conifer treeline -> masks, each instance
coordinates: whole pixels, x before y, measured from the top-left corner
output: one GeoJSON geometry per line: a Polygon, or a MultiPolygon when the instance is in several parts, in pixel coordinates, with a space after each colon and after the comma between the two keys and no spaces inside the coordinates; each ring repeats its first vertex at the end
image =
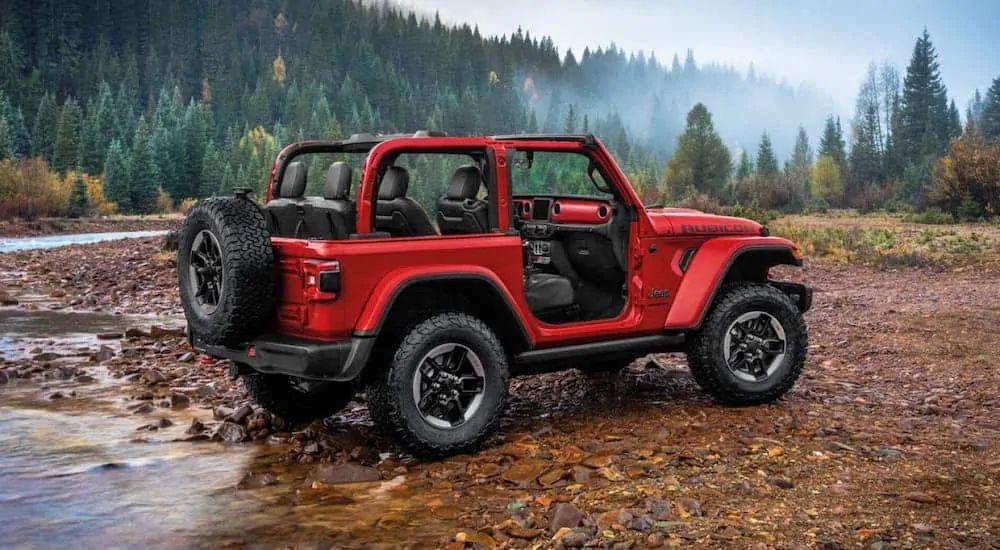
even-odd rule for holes
{"type": "Polygon", "coordinates": [[[0,155],[13,158],[41,156],[59,173],[77,169],[90,174],[105,173],[107,196],[127,211],[146,212],[155,205],[159,187],[176,200],[226,191],[236,185],[261,185],[271,156],[284,142],[307,137],[333,137],[361,131],[385,132],[442,129],[455,134],[590,130],[605,140],[642,185],[653,187],[691,104],[725,96],[743,99],[714,107],[726,123],[719,122],[728,143],[749,142],[764,124],[789,135],[797,123],[785,110],[826,112],[828,104],[813,93],[795,91],[763,77],[717,66],[698,67],[691,52],[667,66],[641,53],[629,55],[614,46],[563,56],[550,39],[533,37],[519,30],[509,37],[484,37],[472,26],[445,26],[438,17],[423,17],[386,5],[343,0],[288,2],[279,0],[7,0],[0,12],[0,155]],[[755,98],[765,98],[754,111],[743,108],[755,98]]]}

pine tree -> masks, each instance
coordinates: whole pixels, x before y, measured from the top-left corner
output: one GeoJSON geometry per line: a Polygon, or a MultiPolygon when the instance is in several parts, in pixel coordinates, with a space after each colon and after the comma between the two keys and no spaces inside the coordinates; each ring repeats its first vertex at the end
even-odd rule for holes
{"type": "Polygon", "coordinates": [[[741,153],[735,176],[738,182],[742,182],[748,180],[753,174],[755,169],[753,161],[744,149],[741,153]]]}
{"type": "Polygon", "coordinates": [[[844,141],[838,117],[836,120],[831,114],[826,120],[823,136],[821,138],[818,153],[821,156],[827,156],[833,159],[841,170],[846,164],[846,145],[844,141]]]}
{"type": "Polygon", "coordinates": [[[568,107],[567,113],[564,122],[564,126],[563,131],[567,134],[575,134],[577,130],[577,116],[574,105],[571,103],[568,107]]]}
{"type": "Polygon", "coordinates": [[[813,161],[813,152],[809,144],[809,140],[808,135],[804,127],[800,126],[798,130],[791,160],[792,165],[796,167],[803,167],[811,165],[813,161]]]}
{"type": "Polygon", "coordinates": [[[70,191],[68,207],[68,213],[69,217],[74,218],[89,216],[91,209],[91,204],[87,186],[82,173],[77,173],[70,191]]]}
{"type": "Polygon", "coordinates": [[[769,177],[775,176],[778,172],[778,162],[774,152],[770,138],[766,130],[762,135],[758,150],[756,157],[756,174],[760,176],[769,177]]]}
{"type": "Polygon", "coordinates": [[[680,196],[695,191],[717,198],[721,197],[732,168],[730,153],[715,130],[710,113],[703,104],[698,103],[688,112],[685,131],[678,137],[676,149],[667,166],[665,175],[666,195],[680,196]]]}
{"type": "Polygon", "coordinates": [[[155,164],[151,154],[151,134],[149,125],[141,115],[129,159],[128,184],[132,207],[139,214],[149,214],[155,212],[158,193],[160,188],[155,164]]]}
{"type": "Polygon", "coordinates": [[[586,135],[590,133],[590,127],[589,118],[588,114],[584,114],[583,118],[582,127],[582,133],[586,135]]]}
{"type": "Polygon", "coordinates": [[[989,141],[1000,139],[1000,75],[994,80],[986,94],[982,109],[982,112],[979,124],[981,134],[985,140],[989,141]]]}
{"type": "Polygon", "coordinates": [[[60,118],[59,109],[52,94],[46,93],[42,96],[37,109],[31,134],[32,142],[32,154],[43,157],[51,163],[53,158],[53,152],[56,139],[56,133],[60,118]]]}
{"type": "Polygon", "coordinates": [[[129,171],[127,155],[119,139],[113,139],[109,147],[104,164],[105,168],[103,179],[103,193],[106,199],[116,204],[119,212],[127,213],[132,211],[131,195],[129,187],[129,171]]]}
{"type": "Polygon", "coordinates": [[[901,132],[896,138],[904,162],[908,164],[918,163],[925,155],[940,156],[946,151],[949,132],[947,93],[941,77],[936,52],[926,28],[917,40],[904,80],[901,108],[901,132]]]}
{"type": "Polygon", "coordinates": [[[949,139],[960,136],[962,132],[962,126],[961,117],[955,102],[952,98],[949,107],[948,114],[949,122],[948,133],[949,139]]]}
{"type": "Polygon", "coordinates": [[[73,98],[68,98],[64,104],[58,123],[53,153],[52,165],[54,170],[62,174],[74,167],[77,163],[82,124],[82,112],[78,104],[73,98]]]}
{"type": "Polygon", "coordinates": [[[226,167],[223,163],[222,156],[217,146],[213,143],[209,142],[206,148],[202,164],[202,171],[200,181],[201,186],[198,195],[201,197],[209,197],[223,190],[223,180],[225,173],[226,167]]]}
{"type": "Polygon", "coordinates": [[[0,116],[0,160],[6,159],[14,157],[13,146],[10,130],[6,119],[0,116]]]}

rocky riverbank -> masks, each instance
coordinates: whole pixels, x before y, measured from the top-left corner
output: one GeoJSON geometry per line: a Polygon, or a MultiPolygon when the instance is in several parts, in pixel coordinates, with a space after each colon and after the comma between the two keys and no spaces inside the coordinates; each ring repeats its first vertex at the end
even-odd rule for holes
{"type": "Polygon", "coordinates": [[[179,215],[158,215],[156,216],[117,216],[102,218],[45,218],[34,220],[0,220],[0,238],[14,238],[44,236],[64,234],[143,231],[152,230],[168,230],[178,228],[183,218],[179,215]]]}
{"type": "MultiPolygon", "coordinates": [[[[747,408],[722,407],[705,398],[688,374],[682,356],[664,355],[636,363],[618,376],[592,378],[573,371],[513,380],[512,400],[500,434],[480,453],[433,462],[416,461],[374,432],[361,395],[336,417],[306,426],[292,426],[251,404],[240,384],[228,379],[226,365],[205,360],[189,349],[177,324],[105,335],[91,346],[55,351],[44,344],[0,364],[0,383],[40,383],[49,399],[73,400],[72,386],[101,383],[99,372],[121,383],[121,410],[134,416],[138,436],[159,430],[175,410],[194,417],[182,439],[274,447],[280,459],[247,474],[240,487],[288,488],[280,502],[292,506],[349,506],[356,498],[345,483],[383,480],[386,491],[422,505],[423,517],[411,518],[401,512],[379,511],[377,517],[358,517],[358,523],[287,532],[287,539],[345,546],[397,547],[411,540],[448,548],[606,547],[649,548],[668,546],[782,548],[1000,548],[1000,376],[990,342],[1000,341],[1000,310],[990,305],[1000,289],[1000,273],[915,270],[882,271],[847,265],[810,264],[801,272],[788,272],[816,287],[815,307],[807,316],[811,334],[810,358],[802,379],[790,396],[775,405],[747,408]],[[414,539],[413,523],[433,526],[431,538],[414,539]]],[[[15,296],[44,295],[48,301],[24,301],[16,307],[71,308],[162,313],[179,313],[171,254],[159,253],[159,238],[0,256],[0,270],[8,283],[17,272],[15,296]]],[[[243,543],[253,543],[257,534],[248,532],[243,543]]]]}

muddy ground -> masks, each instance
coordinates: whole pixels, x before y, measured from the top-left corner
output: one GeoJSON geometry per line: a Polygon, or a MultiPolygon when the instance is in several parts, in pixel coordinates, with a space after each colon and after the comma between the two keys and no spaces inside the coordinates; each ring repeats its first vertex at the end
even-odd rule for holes
{"type": "Polygon", "coordinates": [[[182,218],[178,215],[156,215],[154,216],[115,216],[100,218],[45,218],[27,221],[23,220],[0,220],[0,238],[12,238],[42,236],[62,234],[86,233],[122,232],[156,230],[168,230],[173,229],[180,225],[182,218]]]}
{"type": "Polygon", "coordinates": [[[285,488],[274,506],[309,507],[316,512],[356,504],[346,481],[393,480],[385,489],[420,506],[420,513],[381,512],[350,524],[315,521],[276,532],[251,532],[228,542],[238,546],[273,539],[346,546],[399,546],[406,540],[419,547],[654,547],[665,546],[783,548],[1000,548],[1000,374],[994,350],[1000,339],[1000,272],[976,270],[883,270],[815,262],[786,273],[816,287],[814,309],[807,314],[811,341],[807,366],[796,388],[780,403],[754,408],[723,408],[705,397],[690,378],[682,356],[663,355],[638,362],[618,376],[591,378],[574,371],[513,380],[511,403],[500,434],[481,452],[437,462],[414,461],[375,433],[359,396],[341,415],[313,425],[292,427],[252,407],[240,386],[227,380],[223,364],[205,363],[188,349],[175,321],[179,312],[171,255],[159,252],[159,238],[0,255],[1,282],[10,308],[58,308],[165,314],[162,330],[100,335],[116,345],[52,351],[43,346],[18,351],[25,357],[0,362],[0,382],[42,384],[47,398],[76,399],[59,385],[96,383],[88,373],[97,364],[125,380],[122,408],[135,414],[136,427],[147,433],[171,410],[201,411],[183,438],[268,446],[280,457],[246,477],[241,486],[285,488]]]}

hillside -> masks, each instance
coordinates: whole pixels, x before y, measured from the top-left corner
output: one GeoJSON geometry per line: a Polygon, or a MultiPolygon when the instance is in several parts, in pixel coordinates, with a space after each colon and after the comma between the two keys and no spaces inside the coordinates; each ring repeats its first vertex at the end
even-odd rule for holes
{"type": "Polygon", "coordinates": [[[766,79],[714,65],[698,66],[692,54],[666,65],[642,54],[630,55],[613,46],[563,56],[553,41],[518,31],[507,37],[485,37],[469,26],[453,27],[382,4],[374,6],[354,1],[288,2],[276,0],[165,1],[137,0],[9,0],[1,5],[2,37],[0,114],[9,145],[0,149],[4,156],[44,156],[59,173],[78,167],[91,174],[112,171],[104,191],[137,211],[152,210],[157,197],[144,181],[158,181],[173,199],[225,191],[238,182],[259,185],[267,162],[279,145],[295,138],[336,136],[364,130],[391,131],[427,128],[462,134],[534,131],[592,131],[608,142],[633,173],[656,174],[673,148],[688,109],[699,100],[711,108],[727,146],[752,148],[767,128],[780,156],[791,150],[799,123],[818,124],[833,107],[817,94],[795,90],[766,79]]]}

